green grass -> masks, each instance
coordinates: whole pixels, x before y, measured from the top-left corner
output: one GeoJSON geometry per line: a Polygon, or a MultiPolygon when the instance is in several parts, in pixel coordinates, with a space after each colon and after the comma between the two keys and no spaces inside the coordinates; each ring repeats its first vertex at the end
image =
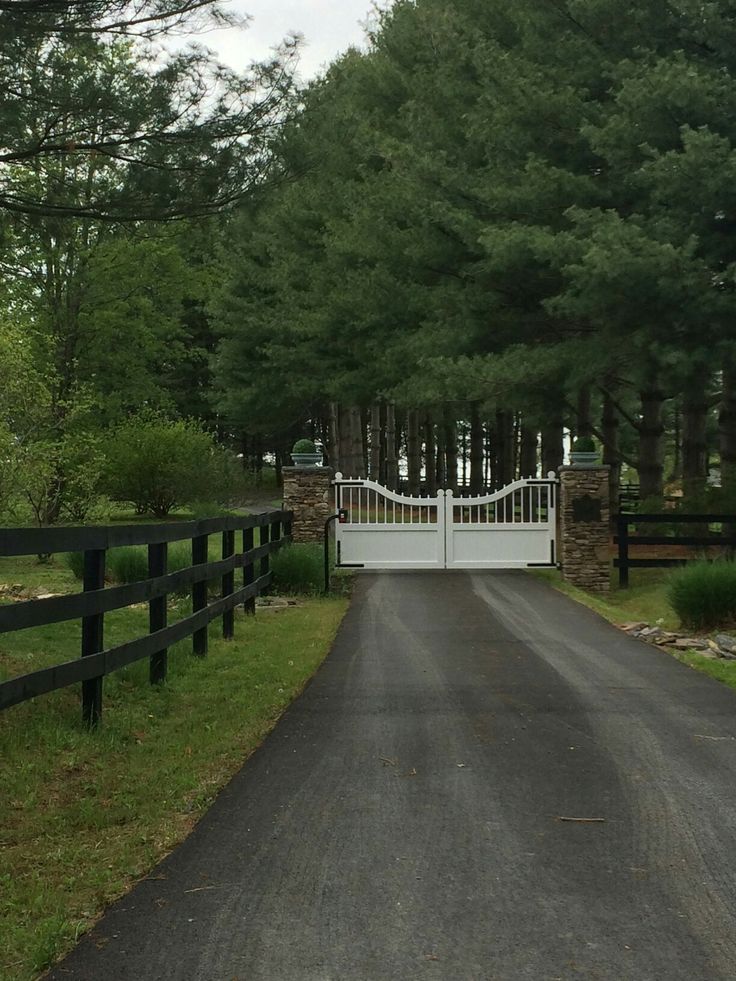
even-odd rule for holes
{"type": "MultiPolygon", "coordinates": [[[[139,662],[105,679],[102,727],[96,732],[87,732],[80,723],[79,693],[76,687],[50,694],[0,713],[0,977],[5,981],[28,981],[69,948],[108,903],[120,895],[187,835],[219,790],[259,744],[325,657],[347,605],[345,598],[309,599],[281,612],[248,617],[237,612],[235,642],[221,641],[219,621],[211,625],[209,657],[200,660],[190,656],[190,640],[170,651],[168,683],[156,689],[148,686],[146,662],[139,662]]],[[[0,675],[10,676],[79,656],[80,624],[74,621],[0,636],[0,675]]],[[[20,582],[58,592],[79,587],[71,572],[61,562],[45,566],[17,559],[0,564],[0,582],[20,582]]],[[[106,646],[146,633],[147,609],[143,606],[105,616],[106,646]]],[[[170,622],[187,613],[188,599],[170,605],[170,622]]]]}
{"type": "Polygon", "coordinates": [[[630,622],[645,621],[649,624],[658,624],[666,629],[679,630],[679,619],[669,603],[667,596],[667,585],[668,573],[664,570],[634,569],[630,571],[630,588],[620,590],[612,581],[610,593],[589,593],[573,586],[563,580],[559,571],[538,569],[531,574],[548,582],[560,591],[594,610],[612,622],[619,624],[630,622]]]}
{"type": "Polygon", "coordinates": [[[65,561],[63,555],[54,555],[46,562],[41,562],[34,556],[12,557],[0,557],[0,584],[18,584],[27,589],[38,592],[65,593],[79,591],[79,583],[65,561]]]}
{"type": "MultiPolygon", "coordinates": [[[[614,624],[643,621],[651,625],[661,625],[664,629],[683,630],[682,625],[668,598],[669,586],[674,574],[668,570],[630,569],[630,588],[621,590],[613,584],[609,594],[595,594],[586,592],[563,581],[558,570],[539,570],[531,573],[578,602],[590,608],[614,624]]],[[[668,649],[669,654],[692,668],[708,675],[736,689],[736,662],[709,658],[692,651],[679,651],[668,649]]]]}

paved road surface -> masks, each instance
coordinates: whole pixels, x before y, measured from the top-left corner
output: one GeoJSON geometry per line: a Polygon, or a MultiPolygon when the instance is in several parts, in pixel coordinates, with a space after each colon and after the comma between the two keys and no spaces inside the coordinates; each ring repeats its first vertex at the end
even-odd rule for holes
{"type": "Polygon", "coordinates": [[[318,676],[180,849],[105,916],[96,929],[51,976],[56,981],[384,981],[500,981],[569,979],[664,981],[736,978],[736,694],[621,633],[523,573],[364,576],[332,653],[318,676]],[[561,823],[559,817],[604,817],[605,823],[561,823]]]}

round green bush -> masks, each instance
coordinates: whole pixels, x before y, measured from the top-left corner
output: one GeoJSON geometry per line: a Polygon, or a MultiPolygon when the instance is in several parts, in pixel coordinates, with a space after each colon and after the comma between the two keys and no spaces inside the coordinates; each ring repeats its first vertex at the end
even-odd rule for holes
{"type": "Polygon", "coordinates": [[[230,471],[228,454],[198,422],[190,420],[170,421],[154,413],[143,412],[123,422],[115,431],[109,443],[105,477],[106,490],[113,500],[132,504],[138,514],[151,514],[157,517],[165,517],[177,507],[200,501],[210,501],[227,497],[230,471]]]}
{"type": "Polygon", "coordinates": [[[574,442],[572,448],[572,452],[582,452],[589,453],[596,452],[596,445],[594,440],[590,437],[579,437],[574,442]]]}
{"type": "Polygon", "coordinates": [[[318,451],[314,442],[308,439],[299,439],[294,445],[292,449],[292,454],[316,454],[318,451]]]}

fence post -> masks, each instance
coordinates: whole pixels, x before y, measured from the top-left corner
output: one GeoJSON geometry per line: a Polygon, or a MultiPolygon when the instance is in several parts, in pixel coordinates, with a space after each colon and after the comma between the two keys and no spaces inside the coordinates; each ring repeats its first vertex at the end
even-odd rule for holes
{"type": "MultiPolygon", "coordinates": [[[[254,530],[252,526],[243,530],[243,552],[245,557],[244,561],[243,580],[244,586],[252,585],[255,578],[253,560],[249,557],[249,553],[254,549],[254,530]]],[[[244,602],[244,612],[248,615],[255,615],[255,597],[252,597],[244,602]]]]}
{"type": "MultiPolygon", "coordinates": [[[[207,564],[208,558],[208,535],[203,535],[192,538],[192,559],[193,565],[207,564]]],[[[207,607],[207,579],[192,584],[192,612],[195,613],[207,607]]],[[[208,625],[193,632],[193,652],[195,656],[206,656],[208,649],[208,625]]]]}
{"type": "Polygon", "coordinates": [[[619,514],[618,519],[618,559],[619,581],[619,588],[627,588],[629,584],[629,515],[623,514],[619,514]]]}
{"type": "MultiPolygon", "coordinates": [[[[223,638],[227,640],[234,638],[234,607],[224,611],[222,619],[222,630],[223,638]]],[[[230,530],[225,530],[222,534],[222,558],[225,559],[234,555],[235,549],[235,532],[230,530]]],[[[231,596],[234,591],[234,570],[233,570],[222,575],[222,597],[231,596]]]]}
{"type": "MultiPolygon", "coordinates": [[[[260,545],[266,545],[270,542],[271,527],[270,523],[268,523],[260,526],[260,545]]],[[[270,568],[270,556],[268,553],[261,558],[259,576],[262,577],[268,575],[270,568]]],[[[265,593],[265,589],[260,592],[265,593]]]]}
{"type": "Polygon", "coordinates": [[[277,520],[271,523],[270,538],[271,542],[278,542],[282,539],[283,528],[281,519],[277,519],[277,520]]]}
{"type": "MultiPolygon", "coordinates": [[[[96,727],[100,721],[102,710],[102,695],[103,675],[82,682],[82,715],[84,723],[90,728],[96,727]]],[[[82,617],[82,643],[81,652],[82,658],[103,651],[104,635],[104,614],[100,613],[82,617]]],[[[105,550],[86,550],[84,554],[83,586],[84,592],[104,589],[105,560],[105,550]]]]}
{"type": "MultiPolygon", "coordinates": [[[[155,578],[167,575],[168,546],[167,542],[148,544],[148,578],[155,578]]],[[[166,628],[167,624],[167,594],[149,600],[149,632],[153,633],[166,628]]],[[[167,648],[163,648],[150,656],[149,667],[149,680],[152,685],[164,682],[167,676],[167,648]]]]}

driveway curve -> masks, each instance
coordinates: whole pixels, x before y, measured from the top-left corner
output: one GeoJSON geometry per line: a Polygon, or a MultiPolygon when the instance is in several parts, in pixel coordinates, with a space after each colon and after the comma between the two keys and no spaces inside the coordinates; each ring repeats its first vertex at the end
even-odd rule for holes
{"type": "Polygon", "coordinates": [[[609,626],[592,613],[522,573],[363,575],[333,649],[318,675],[180,848],[114,907],[48,977],[56,981],[368,981],[419,979],[434,981],[573,981],[692,981],[736,978],[736,693],[609,626]]]}

